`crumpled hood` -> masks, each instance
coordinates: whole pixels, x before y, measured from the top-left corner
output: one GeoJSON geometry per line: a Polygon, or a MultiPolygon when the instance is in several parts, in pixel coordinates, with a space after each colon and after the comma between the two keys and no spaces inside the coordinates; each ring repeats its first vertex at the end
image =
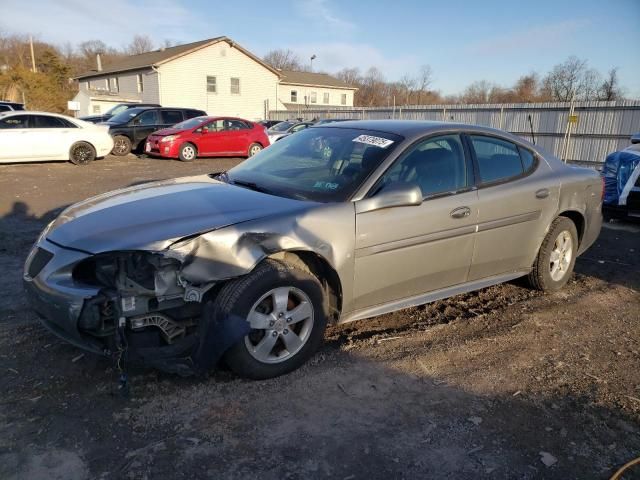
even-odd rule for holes
{"type": "Polygon", "coordinates": [[[68,207],[53,223],[46,234],[46,238],[60,245],[93,253],[122,250],[135,250],[142,249],[161,250],[180,238],[263,217],[301,210],[309,207],[309,203],[269,195],[217,181],[204,174],[196,177],[187,177],[150,183],[111,192],[91,198],[68,207]]]}

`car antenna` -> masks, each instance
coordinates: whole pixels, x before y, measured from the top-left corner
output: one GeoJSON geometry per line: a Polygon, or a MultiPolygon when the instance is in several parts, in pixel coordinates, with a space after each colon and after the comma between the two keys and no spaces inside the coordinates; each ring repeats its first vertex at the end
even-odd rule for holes
{"type": "Polygon", "coordinates": [[[535,137],[532,120],[531,114],[529,114],[527,118],[530,125],[530,130],[532,138],[532,142],[535,146],[536,142],[535,137]]]}

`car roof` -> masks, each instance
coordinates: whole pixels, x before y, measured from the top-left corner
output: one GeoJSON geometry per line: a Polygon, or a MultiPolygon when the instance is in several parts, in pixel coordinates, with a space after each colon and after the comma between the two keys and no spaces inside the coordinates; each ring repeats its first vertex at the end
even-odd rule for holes
{"type": "Polygon", "coordinates": [[[24,110],[18,110],[14,111],[10,111],[0,112],[0,115],[4,116],[25,115],[41,115],[57,117],[62,118],[69,119],[69,118],[73,119],[75,118],[65,115],[51,112],[24,110]]]}
{"type": "Polygon", "coordinates": [[[348,121],[327,123],[311,128],[336,128],[345,129],[349,128],[356,129],[375,131],[399,135],[408,139],[420,137],[430,133],[457,131],[468,131],[479,132],[496,135],[511,139],[519,143],[529,144],[529,142],[506,131],[484,126],[460,123],[437,121],[403,120],[350,120],[348,121]]]}

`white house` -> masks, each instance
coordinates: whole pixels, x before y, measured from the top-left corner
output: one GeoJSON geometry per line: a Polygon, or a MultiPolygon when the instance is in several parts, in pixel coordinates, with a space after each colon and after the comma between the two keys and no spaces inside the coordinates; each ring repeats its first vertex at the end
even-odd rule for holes
{"type": "Polygon", "coordinates": [[[79,116],[104,113],[115,104],[126,102],[156,103],[168,107],[187,107],[205,110],[208,114],[235,116],[255,120],[267,118],[269,110],[318,106],[353,105],[353,93],[355,89],[328,75],[304,72],[286,72],[275,69],[227,37],[218,37],[188,44],[165,48],[142,54],[130,56],[107,66],[78,76],[79,92],[74,99],[80,106],[79,116]]]}

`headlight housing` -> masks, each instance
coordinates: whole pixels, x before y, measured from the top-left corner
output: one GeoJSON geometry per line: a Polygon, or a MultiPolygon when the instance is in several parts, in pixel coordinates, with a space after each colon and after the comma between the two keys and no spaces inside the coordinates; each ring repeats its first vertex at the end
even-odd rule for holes
{"type": "Polygon", "coordinates": [[[161,143],[170,142],[174,141],[178,136],[176,135],[167,135],[169,136],[162,137],[160,140],[161,143]]]}

